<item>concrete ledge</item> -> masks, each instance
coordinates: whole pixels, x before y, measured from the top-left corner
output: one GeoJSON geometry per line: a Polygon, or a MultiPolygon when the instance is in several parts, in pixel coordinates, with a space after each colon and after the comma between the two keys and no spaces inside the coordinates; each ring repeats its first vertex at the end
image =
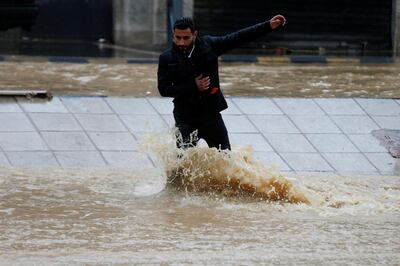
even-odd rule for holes
{"type": "Polygon", "coordinates": [[[130,59],[126,60],[126,63],[131,64],[149,64],[158,63],[158,59],[150,58],[132,58],[134,59],[130,59]]]}
{"type": "Polygon", "coordinates": [[[395,60],[391,57],[382,57],[369,56],[365,57],[361,57],[360,62],[360,63],[367,64],[379,64],[394,63],[395,60]]]}
{"type": "Polygon", "coordinates": [[[291,63],[291,61],[289,57],[283,56],[260,56],[262,57],[257,57],[258,61],[258,63],[263,64],[287,64],[291,63]]]}
{"type": "Polygon", "coordinates": [[[258,61],[257,58],[257,56],[253,55],[228,55],[230,54],[221,56],[221,61],[224,62],[247,62],[254,63],[258,61]]]}
{"type": "Polygon", "coordinates": [[[125,64],[127,63],[127,59],[125,58],[121,58],[115,57],[113,58],[88,58],[88,63],[95,64],[125,64]]]}
{"type": "Polygon", "coordinates": [[[0,97],[13,97],[11,96],[17,97],[21,96],[31,98],[39,98],[52,100],[52,94],[46,90],[0,90],[0,97]]]}
{"type": "Polygon", "coordinates": [[[356,58],[351,58],[333,57],[334,58],[327,57],[326,59],[328,64],[358,64],[360,63],[360,59],[356,58]]]}
{"type": "Polygon", "coordinates": [[[49,62],[58,63],[88,63],[88,59],[81,57],[49,57],[48,60],[49,62]]]}
{"type": "Polygon", "coordinates": [[[290,59],[292,63],[319,63],[326,64],[327,62],[326,57],[324,56],[317,56],[301,55],[297,55],[295,56],[291,56],[290,59]]]}

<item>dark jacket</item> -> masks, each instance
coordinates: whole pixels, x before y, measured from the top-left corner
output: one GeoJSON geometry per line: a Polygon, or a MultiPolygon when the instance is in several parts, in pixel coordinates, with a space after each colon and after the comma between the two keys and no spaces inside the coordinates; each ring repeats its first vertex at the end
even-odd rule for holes
{"type": "Polygon", "coordinates": [[[174,97],[174,113],[181,116],[194,117],[214,115],[227,108],[227,103],[220,89],[219,75],[218,70],[218,57],[227,51],[237,47],[244,43],[249,42],[271,31],[270,22],[266,21],[224,36],[216,37],[207,35],[200,38],[196,38],[195,45],[191,58],[188,58],[188,54],[182,53],[176,45],[162,53],[159,58],[158,73],[158,89],[162,97],[174,97]],[[201,74],[210,77],[210,88],[204,92],[199,92],[196,86],[195,77],[201,74]]]}

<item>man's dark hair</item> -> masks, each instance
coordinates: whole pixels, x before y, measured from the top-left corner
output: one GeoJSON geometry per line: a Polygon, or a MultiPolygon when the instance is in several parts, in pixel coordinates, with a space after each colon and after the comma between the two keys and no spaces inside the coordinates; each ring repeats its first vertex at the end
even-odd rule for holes
{"type": "Polygon", "coordinates": [[[175,30],[176,29],[184,30],[185,29],[190,28],[191,32],[193,32],[195,31],[195,27],[193,19],[189,17],[183,17],[175,21],[173,29],[175,30]]]}

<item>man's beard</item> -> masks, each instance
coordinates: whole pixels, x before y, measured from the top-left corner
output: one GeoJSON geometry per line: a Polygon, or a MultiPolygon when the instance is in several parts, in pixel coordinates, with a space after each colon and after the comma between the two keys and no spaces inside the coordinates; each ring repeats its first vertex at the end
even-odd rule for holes
{"type": "Polygon", "coordinates": [[[183,52],[187,52],[189,47],[190,46],[178,46],[179,49],[183,52]]]}
{"type": "Polygon", "coordinates": [[[192,44],[185,46],[181,45],[183,46],[178,46],[178,47],[180,50],[181,51],[184,53],[188,53],[191,49],[193,46],[193,42],[192,44]]]}

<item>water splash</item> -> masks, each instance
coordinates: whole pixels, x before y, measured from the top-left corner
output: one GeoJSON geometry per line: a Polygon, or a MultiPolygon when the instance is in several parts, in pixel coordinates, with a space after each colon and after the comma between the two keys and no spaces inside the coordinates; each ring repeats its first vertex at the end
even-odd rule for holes
{"type": "Polygon", "coordinates": [[[247,264],[260,264],[270,261],[277,264],[325,264],[327,260],[333,264],[340,264],[344,261],[359,265],[375,265],[380,264],[399,265],[398,251],[400,243],[397,232],[400,225],[400,186],[399,177],[374,177],[304,176],[286,177],[276,169],[265,167],[257,161],[249,147],[227,152],[197,147],[182,151],[176,148],[174,139],[168,134],[152,134],[144,139],[143,147],[153,151],[166,168],[121,169],[101,168],[87,169],[83,168],[71,169],[54,168],[46,169],[32,169],[0,168],[0,265],[47,264],[51,265],[80,264],[247,264]],[[167,180],[166,172],[169,176],[168,185],[176,189],[199,192],[185,197],[174,191],[153,195],[165,187],[167,180]],[[294,202],[299,194],[312,204],[282,204],[282,201],[294,202]],[[207,195],[211,192],[225,195],[216,199],[207,195]],[[267,203],[253,199],[259,199],[279,200],[267,203]],[[310,247],[318,248],[310,254],[310,247]],[[246,201],[242,196],[252,196],[246,201]],[[284,192],[275,192],[281,187],[284,192]],[[288,249],[292,255],[287,257],[288,249]]]}
{"type": "MultiPolygon", "coordinates": [[[[273,167],[267,167],[255,158],[253,151],[251,147],[238,148],[231,151],[226,150],[222,151],[215,148],[201,147],[192,147],[184,150],[176,147],[176,134],[167,135],[163,134],[147,134],[140,145],[143,151],[155,154],[165,168],[168,178],[168,185],[180,190],[195,192],[203,192],[221,194],[227,197],[248,196],[258,199],[273,201],[280,201],[294,203],[315,203],[319,201],[318,197],[314,196],[309,192],[307,197],[300,185],[295,185],[282,173],[277,169],[273,167]]],[[[197,138],[193,134],[191,138],[197,138]]]]}
{"type": "Polygon", "coordinates": [[[183,150],[176,147],[176,131],[172,134],[160,133],[147,134],[140,145],[143,152],[153,153],[158,159],[157,165],[163,165],[167,178],[167,186],[187,192],[204,193],[219,195],[229,198],[247,198],[258,200],[276,201],[292,203],[304,203],[324,216],[343,214],[355,215],[362,213],[367,215],[391,212],[397,212],[400,208],[400,184],[398,177],[350,176],[341,176],[333,173],[303,176],[295,175],[287,176],[274,166],[265,166],[256,158],[251,147],[241,147],[228,151],[221,151],[217,149],[197,146],[183,150]]]}

